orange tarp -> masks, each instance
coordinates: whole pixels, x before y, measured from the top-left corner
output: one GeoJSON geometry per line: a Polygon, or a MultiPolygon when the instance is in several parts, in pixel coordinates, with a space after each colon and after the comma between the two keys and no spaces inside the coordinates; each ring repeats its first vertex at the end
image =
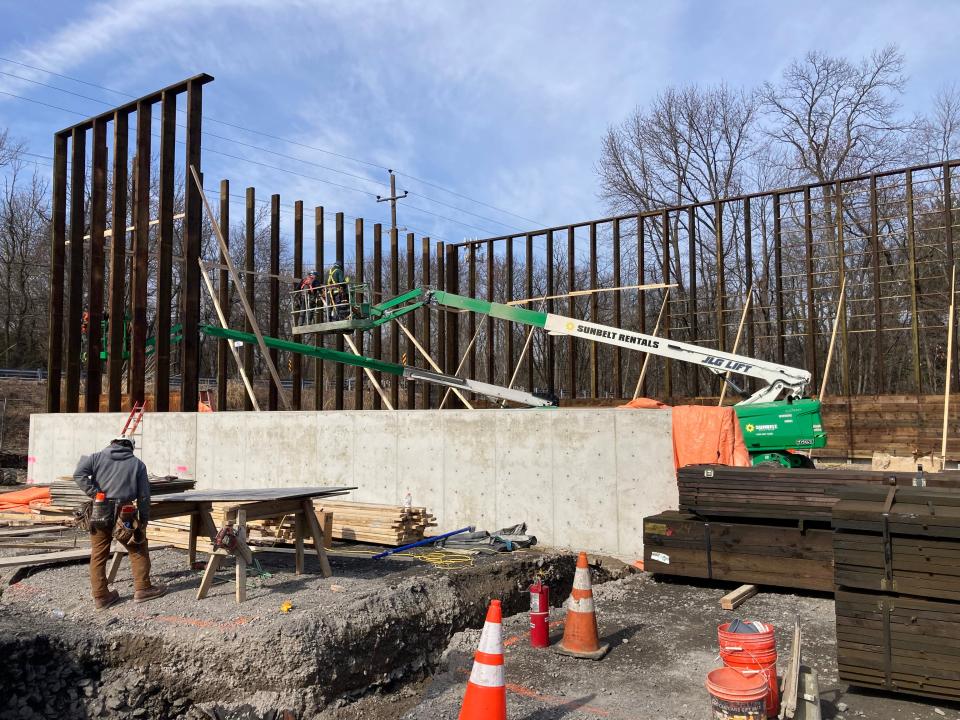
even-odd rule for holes
{"type": "Polygon", "coordinates": [[[38,487],[0,494],[0,512],[18,512],[29,513],[31,505],[50,505],[50,492],[49,487],[38,487]]]}
{"type": "MultiPolygon", "coordinates": [[[[676,469],[691,464],[717,464],[733,466],[749,466],[751,462],[734,409],[730,407],[688,406],[673,407],[672,426],[675,465],[676,469]]],[[[626,408],[667,409],[667,405],[648,398],[639,398],[619,407],[626,408]]]]}

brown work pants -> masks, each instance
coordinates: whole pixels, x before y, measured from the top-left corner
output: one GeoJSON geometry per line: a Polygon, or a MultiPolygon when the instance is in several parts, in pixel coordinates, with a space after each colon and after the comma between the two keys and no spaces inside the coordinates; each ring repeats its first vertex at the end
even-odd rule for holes
{"type": "MultiPolygon", "coordinates": [[[[93,596],[95,600],[105,599],[109,594],[109,590],[106,574],[106,567],[110,554],[111,545],[113,541],[112,532],[108,530],[98,530],[90,532],[91,546],[90,577],[93,596]]],[[[146,590],[151,587],[150,574],[151,565],[148,551],[147,540],[139,544],[132,543],[125,545],[131,565],[134,579],[134,591],[146,590]]]]}

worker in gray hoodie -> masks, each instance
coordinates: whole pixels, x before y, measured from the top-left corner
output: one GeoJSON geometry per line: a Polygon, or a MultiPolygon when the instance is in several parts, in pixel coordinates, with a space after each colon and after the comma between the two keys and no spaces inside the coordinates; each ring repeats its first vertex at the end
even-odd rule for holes
{"type": "Polygon", "coordinates": [[[119,593],[109,589],[106,574],[106,566],[112,544],[114,527],[119,509],[124,504],[136,501],[138,529],[131,541],[125,544],[130,559],[134,581],[134,602],[142,602],[162,596],[166,591],[165,586],[152,584],[150,578],[150,560],[146,537],[146,530],[150,512],[150,487],[146,467],[133,453],[134,439],[122,436],[115,439],[103,450],[81,458],[74,474],[74,481],[93,500],[98,492],[103,492],[111,506],[111,520],[106,528],[91,529],[91,551],[90,574],[93,598],[98,609],[109,607],[119,600],[119,593]]]}

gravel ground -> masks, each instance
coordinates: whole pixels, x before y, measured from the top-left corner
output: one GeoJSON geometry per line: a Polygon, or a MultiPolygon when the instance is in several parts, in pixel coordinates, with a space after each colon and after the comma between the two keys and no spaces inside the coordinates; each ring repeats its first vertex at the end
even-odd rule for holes
{"type": "MultiPolygon", "coordinates": [[[[601,637],[613,646],[606,658],[598,662],[574,659],[528,646],[528,620],[524,614],[504,620],[506,681],[508,685],[508,717],[514,720],[590,719],[639,720],[650,718],[710,718],[710,700],[703,683],[708,672],[718,666],[716,626],[735,617],[767,621],[778,627],[779,669],[784,671],[790,647],[794,617],[800,615],[804,636],[804,662],[817,670],[821,694],[821,708],[824,719],[919,720],[960,717],[960,706],[853,689],[839,681],[836,668],[834,606],[830,597],[761,592],[733,613],[720,610],[719,600],[731,587],[707,584],[689,585],[673,581],[658,581],[644,573],[594,587],[601,637]]],[[[407,718],[456,718],[480,631],[468,630],[454,636],[438,672],[424,690],[424,699],[402,717],[407,718]]],[[[553,641],[562,637],[563,610],[552,610],[553,641]]]]}

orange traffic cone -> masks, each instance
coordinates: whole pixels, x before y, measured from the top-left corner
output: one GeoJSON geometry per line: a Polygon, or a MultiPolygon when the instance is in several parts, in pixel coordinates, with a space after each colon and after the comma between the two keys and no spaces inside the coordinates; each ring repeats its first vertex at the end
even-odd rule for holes
{"type": "Polygon", "coordinates": [[[506,720],[506,694],[503,663],[503,647],[501,630],[502,614],[500,600],[492,600],[490,604],[459,716],[459,720],[506,720]]]}
{"type": "Polygon", "coordinates": [[[599,660],[609,651],[609,644],[600,645],[592,590],[590,572],[586,552],[580,552],[578,558],[571,595],[567,603],[568,607],[563,638],[555,648],[557,652],[574,657],[599,660]]]}

